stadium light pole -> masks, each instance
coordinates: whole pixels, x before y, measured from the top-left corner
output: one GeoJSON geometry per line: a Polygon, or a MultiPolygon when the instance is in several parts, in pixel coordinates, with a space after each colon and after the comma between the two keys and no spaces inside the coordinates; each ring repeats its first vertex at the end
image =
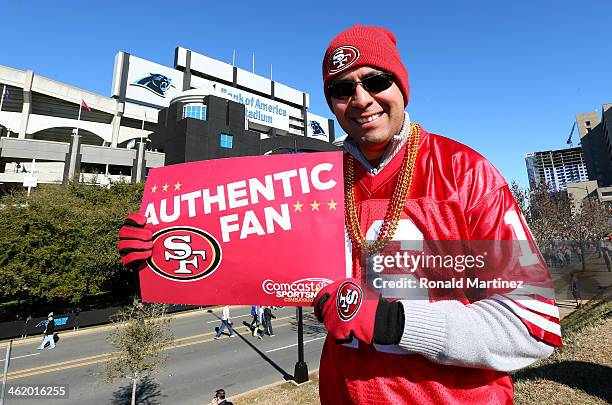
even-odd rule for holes
{"type": "MultiPolygon", "coordinates": [[[[299,305],[296,309],[296,315],[298,331],[297,332],[298,359],[294,368],[294,382],[298,384],[302,384],[309,381],[308,367],[304,359],[304,350],[303,327],[303,308],[299,305]]],[[[287,150],[291,153],[296,153],[298,152],[296,139],[295,138],[293,147],[289,147],[283,146],[274,148],[264,153],[263,155],[267,156],[271,155],[280,150],[287,150]]]]}

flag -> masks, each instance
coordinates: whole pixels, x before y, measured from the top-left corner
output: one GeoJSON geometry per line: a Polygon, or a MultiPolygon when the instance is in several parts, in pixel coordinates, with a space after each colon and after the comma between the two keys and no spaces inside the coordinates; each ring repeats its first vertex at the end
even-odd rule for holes
{"type": "Polygon", "coordinates": [[[8,99],[10,94],[8,89],[7,89],[5,85],[4,90],[2,96],[2,98],[4,98],[8,99]]]}
{"type": "Polygon", "coordinates": [[[89,111],[91,111],[90,107],[86,104],[86,103],[82,98],[81,102],[81,106],[85,108],[89,111]]]}

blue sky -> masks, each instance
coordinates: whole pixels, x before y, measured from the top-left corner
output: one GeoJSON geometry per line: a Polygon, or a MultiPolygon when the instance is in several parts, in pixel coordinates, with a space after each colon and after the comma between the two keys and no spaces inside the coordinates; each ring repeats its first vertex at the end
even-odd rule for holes
{"type": "Polygon", "coordinates": [[[611,53],[608,23],[612,10],[612,1],[474,1],[320,2],[240,1],[224,2],[189,2],[125,1],[98,2],[5,2],[2,8],[3,45],[0,55],[0,64],[19,69],[30,69],[43,76],[108,96],[110,91],[115,53],[122,51],[169,66],[173,64],[174,48],[179,45],[231,64],[233,49],[237,54],[236,66],[250,70],[255,52],[255,73],[268,76],[272,63],[274,80],[310,93],[312,113],[332,117],[322,93],[321,61],[326,46],[335,34],[355,23],[384,26],[396,34],[401,55],[409,72],[411,94],[408,109],[413,121],[420,123],[428,130],[455,139],[472,147],[490,159],[508,180],[517,180],[525,186],[527,180],[523,154],[531,151],[563,148],[576,114],[601,109],[602,104],[612,102],[611,53]]]}

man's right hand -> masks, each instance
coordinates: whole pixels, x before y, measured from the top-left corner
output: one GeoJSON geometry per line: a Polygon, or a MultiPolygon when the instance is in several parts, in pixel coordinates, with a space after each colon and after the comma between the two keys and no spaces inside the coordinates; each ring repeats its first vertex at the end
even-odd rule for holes
{"type": "Polygon", "coordinates": [[[147,220],[145,216],[139,213],[132,213],[125,218],[124,223],[119,232],[119,237],[118,250],[121,257],[121,261],[124,267],[137,267],[144,260],[148,259],[152,254],[152,232],[148,229],[144,228],[147,220]]]}

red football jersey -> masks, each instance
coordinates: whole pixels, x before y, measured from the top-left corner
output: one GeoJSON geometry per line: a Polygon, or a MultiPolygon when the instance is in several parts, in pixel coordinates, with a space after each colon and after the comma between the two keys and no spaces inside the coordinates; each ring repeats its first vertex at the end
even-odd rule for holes
{"type": "MultiPolygon", "coordinates": [[[[480,154],[457,142],[422,130],[420,145],[412,179],[412,184],[394,239],[410,241],[420,240],[431,241],[459,240],[463,241],[502,240],[522,240],[519,253],[513,252],[515,260],[503,266],[513,266],[538,275],[533,280],[533,294],[513,291],[489,291],[488,295],[504,302],[526,326],[534,338],[552,345],[561,345],[558,314],[554,301],[542,291],[550,292],[548,272],[506,182],[496,169],[480,154]]],[[[354,340],[352,344],[340,345],[328,339],[325,344],[320,365],[320,396],[323,404],[357,403],[370,404],[416,403],[421,404],[456,404],[460,403],[489,404],[512,403],[513,385],[507,373],[494,370],[445,365],[432,362],[424,356],[409,353],[393,346],[367,345],[354,340]]],[[[394,157],[376,176],[370,174],[355,160],[354,165],[356,209],[362,230],[368,240],[375,240],[399,174],[406,145],[394,157]]],[[[364,280],[366,275],[354,250],[352,256],[352,277],[364,280]]],[[[452,298],[466,304],[473,302],[474,298],[460,295],[452,298]]],[[[432,291],[427,298],[432,301],[451,298],[436,296],[432,291]]]]}

